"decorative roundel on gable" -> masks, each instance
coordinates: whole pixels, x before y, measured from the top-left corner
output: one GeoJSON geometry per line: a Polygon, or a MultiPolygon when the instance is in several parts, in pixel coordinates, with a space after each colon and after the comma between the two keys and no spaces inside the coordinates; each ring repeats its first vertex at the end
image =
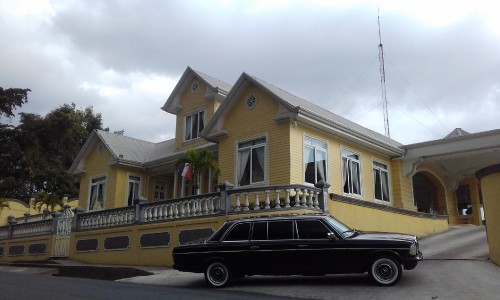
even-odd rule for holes
{"type": "Polygon", "coordinates": [[[257,98],[254,94],[250,94],[247,98],[245,102],[245,106],[249,109],[253,109],[256,106],[257,102],[257,98]]]}
{"type": "Polygon", "coordinates": [[[194,81],[191,86],[191,90],[194,94],[195,93],[197,92],[199,88],[199,84],[198,81],[194,81]]]}

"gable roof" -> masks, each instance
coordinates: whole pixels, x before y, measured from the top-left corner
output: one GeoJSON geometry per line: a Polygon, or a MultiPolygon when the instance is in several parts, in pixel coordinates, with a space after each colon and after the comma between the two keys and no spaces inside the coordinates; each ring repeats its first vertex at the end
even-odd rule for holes
{"type": "Polygon", "coordinates": [[[84,172],[84,162],[89,153],[97,141],[102,142],[104,146],[108,149],[111,154],[112,158],[109,163],[110,165],[117,164],[134,167],[143,167],[145,163],[161,159],[175,154],[175,140],[173,139],[158,143],[149,142],[102,130],[94,130],[89,137],[70,167],[67,173],[76,174],[84,172]]]}
{"type": "Polygon", "coordinates": [[[174,114],[178,113],[182,108],[180,105],[180,96],[189,85],[194,78],[196,78],[204,83],[208,88],[206,93],[204,97],[208,100],[211,99],[218,98],[222,100],[228,93],[231,89],[231,85],[213,77],[198,71],[194,70],[188,66],[178,82],[164,105],[161,109],[167,112],[174,114]]]}
{"type": "Polygon", "coordinates": [[[455,128],[454,130],[444,137],[444,139],[447,139],[462,136],[469,135],[470,133],[460,128],[455,128]]]}
{"type": "Polygon", "coordinates": [[[243,73],[228,94],[225,101],[221,105],[203,131],[202,136],[207,139],[214,141],[227,134],[224,130],[223,122],[230,109],[243,91],[249,84],[253,84],[264,91],[277,101],[280,106],[280,110],[274,119],[279,120],[291,119],[311,125],[318,126],[330,133],[336,136],[365,146],[384,153],[391,156],[398,156],[403,154],[402,144],[383,135],[353,122],[334,113],[286,91],[249,74],[243,73]]]}

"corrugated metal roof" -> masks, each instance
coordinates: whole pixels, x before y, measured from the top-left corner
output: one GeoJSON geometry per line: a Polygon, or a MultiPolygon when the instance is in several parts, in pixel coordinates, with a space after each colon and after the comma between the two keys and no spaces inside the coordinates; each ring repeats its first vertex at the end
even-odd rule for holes
{"type": "Polygon", "coordinates": [[[291,106],[296,108],[297,111],[302,110],[308,111],[318,116],[326,119],[332,122],[351,129],[360,133],[396,147],[402,146],[402,144],[384,135],[364,127],[330,111],[311,102],[294,95],[275,86],[251,75],[248,75],[266,89],[286,102],[291,106]]]}
{"type": "Polygon", "coordinates": [[[193,69],[193,73],[194,72],[211,86],[217,88],[221,90],[226,94],[231,90],[232,86],[232,85],[206,74],[199,71],[193,69]]]}
{"type": "Polygon", "coordinates": [[[97,133],[108,148],[115,157],[121,159],[140,163],[144,163],[148,157],[150,153],[154,150],[155,144],[153,143],[132,138],[122,135],[109,132],[108,131],[98,130],[97,133]]]}

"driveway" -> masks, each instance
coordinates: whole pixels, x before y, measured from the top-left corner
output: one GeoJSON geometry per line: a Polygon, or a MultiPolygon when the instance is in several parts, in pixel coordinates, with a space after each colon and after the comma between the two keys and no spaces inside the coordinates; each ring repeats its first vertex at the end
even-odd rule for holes
{"type": "MultiPolygon", "coordinates": [[[[310,299],[459,299],[499,299],[500,291],[500,267],[495,265],[488,260],[488,251],[484,226],[452,226],[448,232],[426,238],[421,240],[421,249],[424,254],[424,260],[415,270],[405,271],[402,280],[394,287],[382,287],[374,286],[366,274],[358,275],[332,275],[317,277],[287,276],[278,277],[266,276],[256,276],[248,277],[235,281],[227,290],[310,299]]],[[[122,281],[144,284],[164,285],[197,289],[207,289],[202,274],[184,273],[169,269],[153,270],[154,275],[122,279],[122,281]]]]}

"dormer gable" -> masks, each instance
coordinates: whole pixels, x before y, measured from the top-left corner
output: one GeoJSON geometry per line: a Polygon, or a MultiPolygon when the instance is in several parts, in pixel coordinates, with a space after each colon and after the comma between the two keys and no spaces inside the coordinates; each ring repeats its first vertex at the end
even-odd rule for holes
{"type": "Polygon", "coordinates": [[[213,77],[195,70],[188,66],[165,103],[161,109],[165,111],[176,115],[183,110],[183,106],[181,102],[181,97],[188,89],[195,93],[204,93],[202,98],[208,101],[213,100],[223,101],[231,88],[231,85],[213,77]]]}

